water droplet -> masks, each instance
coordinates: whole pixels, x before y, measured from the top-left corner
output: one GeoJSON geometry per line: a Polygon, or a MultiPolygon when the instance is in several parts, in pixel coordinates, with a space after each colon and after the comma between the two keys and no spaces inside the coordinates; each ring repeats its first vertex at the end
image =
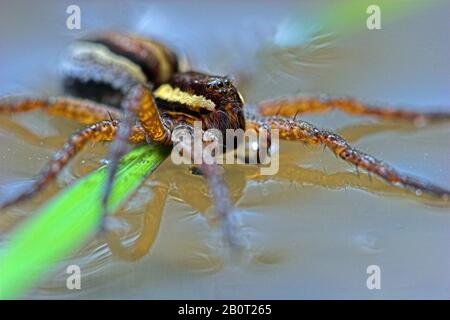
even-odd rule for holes
{"type": "Polygon", "coordinates": [[[417,196],[421,196],[423,193],[424,192],[420,189],[417,189],[415,193],[416,193],[417,196]]]}

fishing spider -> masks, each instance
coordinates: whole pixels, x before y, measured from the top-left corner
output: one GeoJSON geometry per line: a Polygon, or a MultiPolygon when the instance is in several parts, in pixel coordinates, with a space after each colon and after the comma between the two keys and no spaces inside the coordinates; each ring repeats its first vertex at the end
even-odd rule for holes
{"type": "MultiPolygon", "coordinates": [[[[110,149],[108,178],[102,200],[105,211],[119,161],[128,150],[130,144],[152,143],[170,145],[181,143],[173,133],[177,128],[191,128],[194,121],[201,120],[203,130],[214,128],[223,132],[227,129],[278,129],[281,139],[298,141],[311,145],[322,145],[332,151],[337,157],[382,179],[401,188],[430,195],[445,201],[449,200],[450,191],[431,183],[399,172],[388,164],[350,146],[344,138],[332,132],[321,130],[297,117],[302,114],[337,109],[352,115],[366,115],[384,119],[409,121],[416,124],[431,121],[450,120],[450,113],[421,113],[376,106],[370,106],[351,98],[319,97],[300,97],[282,100],[263,102],[252,112],[244,109],[244,100],[228,78],[191,71],[183,72],[175,54],[164,45],[156,41],[128,34],[106,33],[77,42],[70,47],[67,61],[63,65],[65,88],[72,94],[90,99],[86,100],[69,97],[31,98],[5,98],[0,101],[0,112],[4,114],[42,110],[50,114],[62,116],[89,125],[72,135],[60,151],[56,153],[35,182],[27,189],[11,198],[4,200],[0,205],[4,208],[31,197],[47,185],[89,141],[113,141],[110,149]]],[[[205,177],[211,192],[217,212],[226,220],[230,218],[230,204],[227,188],[217,164],[201,164],[199,172],[205,177]]],[[[210,143],[204,138],[204,144],[210,143]]]]}

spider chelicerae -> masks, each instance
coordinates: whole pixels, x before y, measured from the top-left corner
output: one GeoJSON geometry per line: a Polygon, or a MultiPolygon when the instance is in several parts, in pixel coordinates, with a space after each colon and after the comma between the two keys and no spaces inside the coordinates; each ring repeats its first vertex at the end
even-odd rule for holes
{"type": "MultiPolygon", "coordinates": [[[[63,63],[64,87],[70,94],[84,98],[64,97],[30,98],[8,97],[0,100],[0,113],[6,114],[39,110],[71,119],[88,126],[73,134],[61,150],[54,155],[50,162],[31,186],[10,198],[1,200],[0,207],[4,208],[31,197],[41,190],[54,179],[78,152],[90,141],[112,141],[109,157],[109,173],[102,200],[106,212],[109,197],[119,162],[132,144],[150,143],[176,145],[182,142],[172,133],[181,128],[192,128],[195,121],[201,121],[203,130],[214,129],[224,132],[228,129],[240,129],[260,131],[278,129],[280,139],[299,141],[306,144],[326,147],[339,158],[398,187],[420,194],[424,193],[436,199],[448,202],[450,195],[449,190],[415,177],[404,174],[386,163],[350,146],[343,137],[332,132],[319,129],[313,125],[299,119],[302,114],[338,109],[351,115],[365,115],[385,119],[410,122],[414,124],[450,120],[450,113],[422,113],[365,104],[355,99],[325,96],[317,97],[299,97],[263,102],[251,110],[246,110],[242,97],[229,78],[192,71],[184,71],[175,53],[161,43],[154,40],[128,34],[111,32],[80,40],[69,47],[67,58],[63,63]]],[[[205,177],[211,192],[217,212],[226,220],[230,217],[231,206],[226,185],[217,164],[204,163],[195,171],[205,177]]],[[[265,148],[271,148],[268,142],[265,148]]]]}

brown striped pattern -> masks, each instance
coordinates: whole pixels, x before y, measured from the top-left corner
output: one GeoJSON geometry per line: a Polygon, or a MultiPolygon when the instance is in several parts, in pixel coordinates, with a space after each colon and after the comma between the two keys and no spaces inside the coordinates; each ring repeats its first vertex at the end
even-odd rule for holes
{"type": "Polygon", "coordinates": [[[91,41],[103,44],[113,52],[129,59],[141,67],[146,76],[148,81],[157,85],[167,82],[174,73],[178,71],[178,64],[176,55],[164,45],[157,41],[129,34],[110,32],[93,37],[91,41]]]}

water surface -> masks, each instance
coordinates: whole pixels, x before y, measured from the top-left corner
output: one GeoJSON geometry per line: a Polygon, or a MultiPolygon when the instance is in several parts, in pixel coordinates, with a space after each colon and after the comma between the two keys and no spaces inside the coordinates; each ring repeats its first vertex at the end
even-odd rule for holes
{"type": "MultiPolygon", "coordinates": [[[[242,232],[248,237],[250,246],[243,258],[231,260],[223,257],[215,240],[216,232],[211,219],[210,202],[202,179],[167,161],[147,180],[134,198],[119,214],[130,226],[120,236],[126,246],[134,246],[143,229],[156,237],[153,245],[139,244],[135,249],[110,251],[101,238],[90,239],[85,246],[62,263],[28,294],[29,298],[386,298],[449,298],[449,208],[439,207],[398,190],[362,173],[358,176],[353,168],[321,149],[291,142],[281,143],[279,175],[259,179],[257,167],[226,166],[226,178],[243,224],[242,232]],[[81,291],[67,291],[65,268],[71,264],[80,264],[83,276],[81,291]],[[366,268],[373,264],[380,266],[382,273],[382,290],[368,290],[366,268]]],[[[200,70],[234,76],[249,104],[283,95],[310,92],[357,96],[370,101],[383,101],[417,110],[450,110],[450,75],[448,35],[450,5],[433,7],[386,25],[379,31],[365,31],[346,37],[336,37],[324,51],[293,64],[268,51],[280,37],[280,32],[302,32],[289,29],[290,21],[305,19],[305,30],[311,27],[308,23],[326,7],[327,2],[246,3],[229,2],[217,4],[203,2],[192,5],[182,3],[117,1],[77,2],[82,8],[82,31],[70,31],[65,28],[65,2],[42,2],[32,8],[24,1],[2,1],[0,5],[0,62],[0,94],[59,94],[58,62],[65,46],[76,38],[100,30],[126,30],[151,35],[165,41],[187,56],[194,67],[200,70]]],[[[376,123],[373,119],[348,117],[338,112],[303,117],[321,127],[336,130],[353,125],[352,130],[341,131],[359,148],[387,161],[399,169],[428,179],[444,186],[450,185],[450,124],[415,129],[401,124],[387,124],[385,129],[364,135],[368,127],[376,123]]],[[[81,126],[65,119],[34,113],[0,117],[0,192],[11,191],[30,181],[71,133],[81,126]]],[[[97,144],[88,147],[47,191],[26,204],[9,209],[0,219],[1,239],[7,239],[7,232],[59,190],[100,165],[107,149],[106,145],[97,144]]]]}

